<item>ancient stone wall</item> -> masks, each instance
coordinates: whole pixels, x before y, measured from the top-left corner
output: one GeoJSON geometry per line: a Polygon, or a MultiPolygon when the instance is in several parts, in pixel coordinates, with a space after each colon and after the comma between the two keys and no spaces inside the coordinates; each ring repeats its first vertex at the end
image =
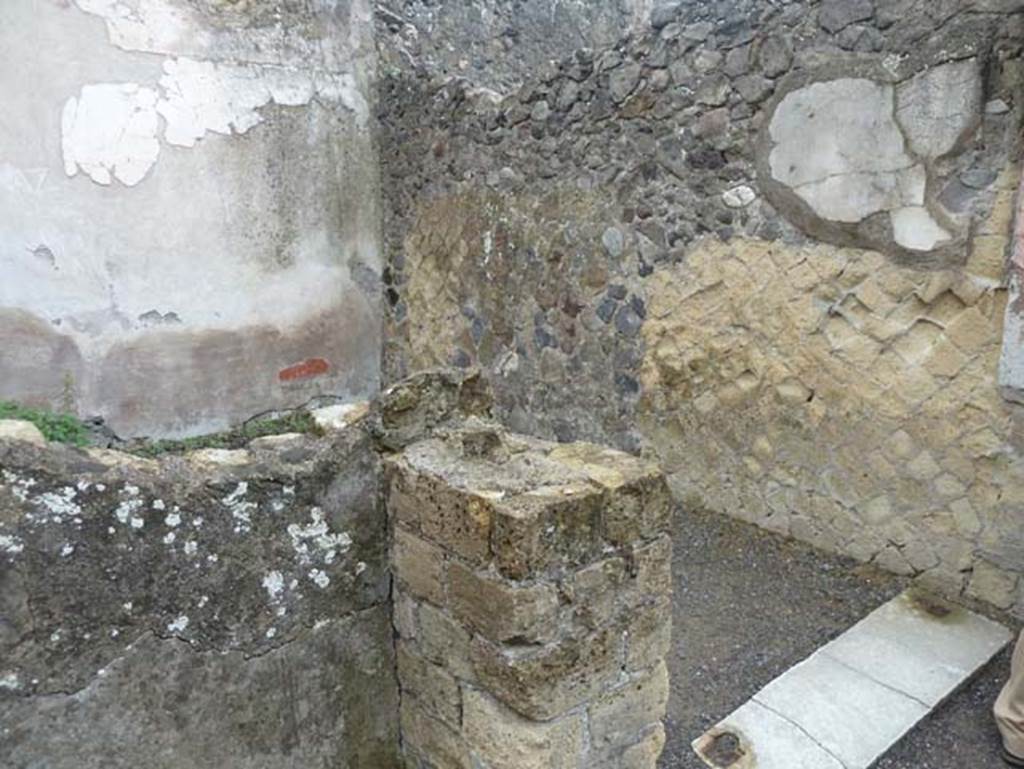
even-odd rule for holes
{"type": "MultiPolygon", "coordinates": [[[[410,54],[381,81],[381,113],[388,248],[386,379],[440,363],[482,367],[498,395],[498,412],[515,430],[562,440],[591,439],[649,453],[664,463],[676,493],[687,500],[1020,612],[1024,552],[1018,513],[1024,478],[1018,407],[1001,399],[997,371],[1006,296],[1005,262],[1019,176],[1024,5],[1016,0],[792,1],[657,2],[647,28],[608,46],[576,50],[503,95],[473,68],[432,70],[430,61],[410,54]]],[[[385,60],[400,63],[401,24],[377,25],[385,60]]]]}
{"type": "Polygon", "coordinates": [[[394,601],[403,749],[409,767],[465,769],[653,769],[665,740],[663,725],[669,685],[665,659],[670,638],[671,544],[667,531],[672,502],[663,476],[657,467],[623,453],[587,444],[554,444],[506,432],[492,423],[474,418],[413,443],[387,460],[387,504],[393,528],[394,601]]]}
{"type": "Polygon", "coordinates": [[[398,694],[394,669],[385,522],[379,491],[379,462],[367,431],[359,424],[323,436],[287,435],[258,439],[241,451],[209,450],[151,460],[101,449],[79,450],[46,443],[30,424],[0,423],[0,651],[0,764],[11,769],[214,768],[274,769],[316,766],[385,769],[398,766],[398,694]]]}
{"type": "Polygon", "coordinates": [[[0,132],[0,397],[102,418],[122,436],[178,436],[211,432],[270,409],[299,406],[320,393],[366,397],[379,383],[381,261],[378,174],[370,101],[375,69],[372,10],[368,0],[327,0],[315,4],[261,0],[5,0],[0,6],[0,47],[6,52],[0,87],[5,113],[0,132]]]}

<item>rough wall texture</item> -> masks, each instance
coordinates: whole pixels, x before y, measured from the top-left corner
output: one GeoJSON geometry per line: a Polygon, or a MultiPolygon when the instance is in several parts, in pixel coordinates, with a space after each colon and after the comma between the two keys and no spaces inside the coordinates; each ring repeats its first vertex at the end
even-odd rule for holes
{"type": "Polygon", "coordinates": [[[380,341],[378,172],[368,97],[375,73],[372,13],[366,0],[330,0],[319,4],[174,0],[9,0],[0,7],[0,41],[7,63],[0,77],[4,114],[0,127],[0,396],[102,417],[119,433],[174,435],[210,431],[274,407],[301,404],[316,394],[363,395],[377,389],[380,341]]]}
{"type": "MultiPolygon", "coordinates": [[[[693,501],[1008,607],[1022,608],[1020,577],[1024,562],[1017,501],[1024,492],[1024,467],[1015,406],[1000,400],[996,371],[1006,297],[1004,264],[1019,172],[1024,4],[1013,1],[657,3],[648,32],[604,49],[580,50],[500,100],[483,90],[468,66],[459,78],[433,76],[431,57],[412,58],[381,82],[388,257],[386,377],[444,362],[481,365],[493,382],[501,414],[516,430],[567,440],[586,438],[650,452],[665,463],[677,492],[693,501]]],[[[384,50],[401,47],[395,24],[378,30],[384,50]]]]}
{"type": "Polygon", "coordinates": [[[379,494],[379,463],[366,431],[356,426],[320,439],[298,435],[259,439],[241,451],[209,451],[153,461],[101,450],[84,451],[0,439],[0,764],[11,769],[110,767],[347,767],[359,769],[396,767],[398,701],[389,606],[385,521],[379,494]]]}
{"type": "Polygon", "coordinates": [[[410,768],[483,769],[653,769],[665,743],[664,718],[669,686],[665,657],[670,644],[671,544],[667,531],[672,505],[665,478],[656,465],[588,443],[560,445],[509,433],[490,422],[471,419],[413,444],[386,460],[388,483],[387,506],[393,529],[394,598],[403,750],[410,768]]]}

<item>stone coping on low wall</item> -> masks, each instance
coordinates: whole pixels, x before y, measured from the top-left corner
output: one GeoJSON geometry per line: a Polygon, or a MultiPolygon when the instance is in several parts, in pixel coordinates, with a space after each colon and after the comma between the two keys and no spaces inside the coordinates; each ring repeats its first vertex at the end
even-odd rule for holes
{"type": "Polygon", "coordinates": [[[387,535],[380,494],[380,460],[363,405],[325,409],[315,415],[322,434],[293,434],[259,438],[238,450],[201,450],[149,459],[109,449],[80,449],[48,442],[27,422],[0,422],[0,764],[7,766],[168,766],[159,755],[190,766],[279,767],[285,760],[345,767],[396,767],[397,701],[388,599],[387,535]]]}

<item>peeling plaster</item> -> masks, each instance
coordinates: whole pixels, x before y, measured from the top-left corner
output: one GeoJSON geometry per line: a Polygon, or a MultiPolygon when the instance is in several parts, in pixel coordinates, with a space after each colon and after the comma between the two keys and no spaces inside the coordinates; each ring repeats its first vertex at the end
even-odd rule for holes
{"type": "Polygon", "coordinates": [[[100,185],[110,185],[115,178],[127,187],[139,184],[157,162],[161,147],[158,136],[159,118],[164,118],[163,140],[170,145],[192,148],[209,132],[225,135],[242,135],[265,120],[259,110],[273,104],[292,107],[308,106],[315,98],[353,111],[361,128],[365,126],[370,112],[351,75],[320,73],[265,65],[232,65],[182,58],[165,60],[159,86],[162,92],[134,83],[102,83],[83,86],[78,96],[69,98],[64,107],[62,118],[62,147],[66,175],[74,177],[80,170],[100,185]]]}
{"type": "Polygon", "coordinates": [[[78,97],[72,97],[65,104],[62,116],[62,148],[66,174],[71,177],[82,171],[98,184],[110,185],[114,178],[128,186],[139,184],[155,163],[161,147],[156,137],[158,126],[156,106],[158,97],[155,91],[132,83],[87,85],[82,88],[78,97]]]}

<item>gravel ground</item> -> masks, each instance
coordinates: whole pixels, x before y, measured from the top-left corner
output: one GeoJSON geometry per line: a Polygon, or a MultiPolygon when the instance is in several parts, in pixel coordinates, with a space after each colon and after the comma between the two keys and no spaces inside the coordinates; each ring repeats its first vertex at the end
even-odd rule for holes
{"type": "MultiPolygon", "coordinates": [[[[660,769],[707,769],[691,750],[690,742],[745,701],[760,688],[902,590],[905,582],[715,514],[680,512],[676,525],[675,562],[674,643],[669,662],[673,685],[667,722],[668,739],[660,769]]],[[[1009,652],[1005,653],[914,731],[877,765],[877,769],[1000,769],[996,732],[989,716],[991,704],[1006,676],[1009,652]]]]}

